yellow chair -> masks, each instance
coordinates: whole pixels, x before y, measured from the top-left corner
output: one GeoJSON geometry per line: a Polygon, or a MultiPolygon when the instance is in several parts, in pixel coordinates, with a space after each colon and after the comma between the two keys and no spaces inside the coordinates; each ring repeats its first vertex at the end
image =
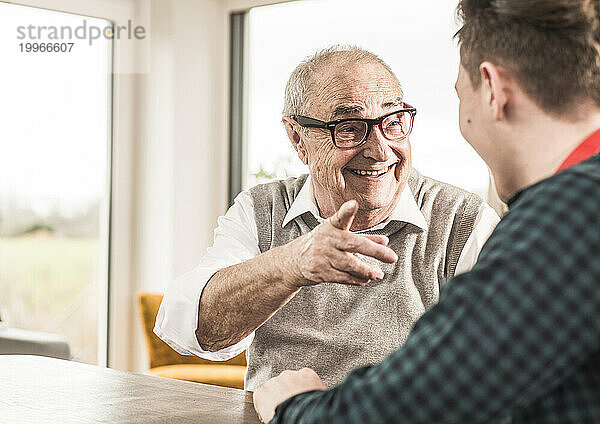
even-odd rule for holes
{"type": "Polygon", "coordinates": [[[138,298],[150,362],[150,374],[158,376],[190,381],[243,389],[246,366],[245,352],[225,362],[215,362],[206,360],[193,356],[180,355],[154,334],[153,329],[159,307],[163,297],[162,295],[150,293],[141,293],[138,298]]]}

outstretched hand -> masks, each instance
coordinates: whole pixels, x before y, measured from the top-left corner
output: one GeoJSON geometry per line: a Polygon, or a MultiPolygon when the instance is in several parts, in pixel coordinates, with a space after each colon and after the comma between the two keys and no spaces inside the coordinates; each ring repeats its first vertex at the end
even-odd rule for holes
{"type": "Polygon", "coordinates": [[[309,233],[298,238],[289,244],[291,257],[294,258],[293,263],[297,286],[318,284],[324,282],[331,282],[363,286],[374,280],[383,279],[384,273],[380,268],[366,263],[352,253],[357,253],[374,258],[386,263],[393,263],[397,260],[397,256],[393,250],[387,247],[389,241],[387,237],[379,235],[370,235],[354,234],[349,231],[358,209],[358,204],[354,199],[344,203],[336,213],[309,233]]]}

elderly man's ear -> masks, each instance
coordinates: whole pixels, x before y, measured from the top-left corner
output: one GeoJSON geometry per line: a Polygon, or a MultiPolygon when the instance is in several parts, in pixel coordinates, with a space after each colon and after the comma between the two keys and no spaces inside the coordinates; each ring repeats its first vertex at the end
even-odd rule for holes
{"type": "Polygon", "coordinates": [[[288,117],[284,117],[282,120],[283,122],[288,136],[301,161],[306,165],[308,165],[308,157],[302,136],[300,127],[295,121],[288,117]]]}

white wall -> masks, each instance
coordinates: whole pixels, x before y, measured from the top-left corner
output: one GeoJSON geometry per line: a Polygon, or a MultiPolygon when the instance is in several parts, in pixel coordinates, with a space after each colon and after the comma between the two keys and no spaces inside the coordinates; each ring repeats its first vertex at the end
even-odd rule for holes
{"type": "Polygon", "coordinates": [[[227,172],[227,143],[225,91],[227,76],[222,74],[225,58],[220,50],[221,41],[227,32],[219,22],[221,6],[218,1],[176,0],[154,0],[152,4],[152,34],[151,73],[141,76],[141,142],[137,147],[136,215],[138,219],[135,226],[136,240],[139,247],[136,253],[137,287],[161,292],[171,278],[190,269],[197,261],[212,238],[212,229],[217,217],[226,208],[227,172]]]}
{"type": "MultiPolygon", "coordinates": [[[[169,282],[194,266],[212,241],[213,231],[217,217],[227,208],[228,165],[227,95],[228,89],[228,61],[225,41],[228,36],[227,19],[222,3],[217,0],[153,0],[151,4],[151,44],[150,73],[140,76],[140,121],[141,137],[136,147],[135,196],[133,239],[134,247],[132,301],[139,291],[163,292],[169,282]]],[[[139,322],[134,312],[132,335],[135,348],[128,362],[121,362],[116,366],[138,371],[146,369],[145,348],[139,322]]]]}

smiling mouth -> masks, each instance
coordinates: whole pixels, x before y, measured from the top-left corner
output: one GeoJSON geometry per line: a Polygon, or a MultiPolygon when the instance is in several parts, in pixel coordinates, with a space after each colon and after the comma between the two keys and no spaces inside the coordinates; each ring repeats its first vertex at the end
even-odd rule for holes
{"type": "Polygon", "coordinates": [[[357,176],[362,177],[366,177],[377,178],[382,176],[388,173],[396,164],[396,163],[388,166],[380,169],[353,169],[347,168],[348,171],[357,176]]]}

